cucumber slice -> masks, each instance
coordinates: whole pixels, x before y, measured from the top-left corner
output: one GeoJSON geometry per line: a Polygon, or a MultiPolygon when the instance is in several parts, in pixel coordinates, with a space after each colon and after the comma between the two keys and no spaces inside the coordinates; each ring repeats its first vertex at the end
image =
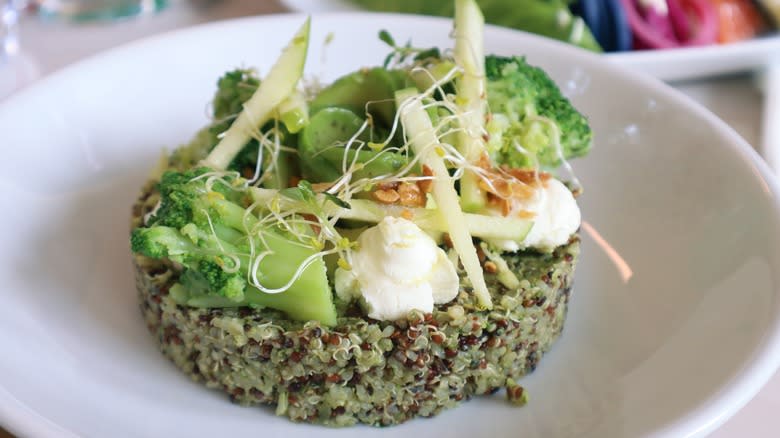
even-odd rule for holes
{"type": "MultiPolygon", "coordinates": [[[[373,178],[382,175],[387,175],[394,174],[407,165],[408,161],[405,156],[391,152],[384,152],[380,154],[366,149],[359,151],[351,150],[347,151],[347,163],[355,162],[364,164],[363,167],[357,170],[353,174],[353,180],[365,178],[373,178]]],[[[344,158],[344,150],[339,148],[322,151],[321,156],[337,169],[341,173],[342,166],[344,158]]]]}
{"type": "Polygon", "coordinates": [[[405,82],[398,72],[390,71],[380,67],[369,69],[363,69],[342,77],[321,91],[310,104],[311,113],[315,114],[324,109],[335,107],[347,109],[358,115],[370,114],[374,119],[385,127],[391,127],[395,116],[394,93],[399,87],[405,86],[405,82]]]}
{"type": "MultiPolygon", "coordinates": [[[[300,141],[301,152],[308,155],[320,152],[336,144],[347,142],[363,125],[364,120],[351,110],[334,107],[324,109],[314,114],[309,123],[303,130],[301,134],[300,141]]],[[[357,139],[364,141],[369,141],[369,131],[367,128],[357,139]]]]}
{"type": "MultiPolygon", "coordinates": [[[[365,121],[348,109],[334,107],[323,109],[312,116],[310,122],[302,131],[299,138],[299,151],[301,159],[301,168],[304,178],[313,182],[331,182],[341,177],[341,166],[343,154],[343,148],[337,146],[345,144],[360,128],[365,121]],[[327,157],[323,154],[327,152],[327,157]]],[[[365,130],[358,139],[368,141],[369,131],[365,130]]]]}
{"type": "MultiPolygon", "coordinates": [[[[299,140],[299,150],[301,158],[303,176],[308,180],[314,182],[329,182],[338,179],[342,174],[345,150],[342,146],[347,143],[364,124],[364,120],[351,111],[343,108],[325,108],[314,115],[307,126],[302,131],[299,140]]],[[[384,152],[378,155],[374,151],[363,148],[360,152],[353,149],[347,151],[347,163],[355,162],[356,154],[358,163],[366,163],[363,168],[355,172],[354,178],[367,178],[394,173],[406,165],[408,161],[405,156],[396,153],[384,152]]],[[[371,131],[367,128],[357,139],[363,141],[369,141],[371,131]]]]}

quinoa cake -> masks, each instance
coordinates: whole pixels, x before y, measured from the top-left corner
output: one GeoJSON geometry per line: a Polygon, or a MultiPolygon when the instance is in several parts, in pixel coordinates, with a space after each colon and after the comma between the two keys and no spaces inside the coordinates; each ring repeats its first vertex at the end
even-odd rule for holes
{"type": "MultiPolygon", "coordinates": [[[[194,380],[227,393],[231,400],[242,405],[271,405],[277,413],[296,421],[341,426],[363,423],[378,426],[397,424],[418,416],[428,417],[477,395],[493,393],[534,370],[544,354],[561,334],[567,310],[575,266],[579,253],[579,239],[575,235],[567,245],[558,248],[551,254],[519,253],[504,257],[511,268],[522,281],[519,290],[508,291],[490,274],[486,275],[496,306],[490,311],[477,311],[468,286],[463,286],[455,301],[436,307],[433,313],[411,312],[408,319],[395,322],[378,321],[356,316],[340,317],[335,327],[290,321],[277,312],[247,308],[229,309],[202,309],[177,305],[167,292],[179,274],[173,265],[136,255],[134,265],[141,310],[147,325],[165,355],[194,380]]],[[[523,397],[511,383],[508,390],[515,399],[523,397]]]]}

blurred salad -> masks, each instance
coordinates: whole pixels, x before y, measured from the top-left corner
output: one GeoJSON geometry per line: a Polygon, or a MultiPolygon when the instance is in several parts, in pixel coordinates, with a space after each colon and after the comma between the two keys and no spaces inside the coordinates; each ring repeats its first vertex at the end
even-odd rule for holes
{"type": "MultiPolygon", "coordinates": [[[[753,38],[775,31],[780,21],[780,2],[772,0],[526,0],[477,0],[488,23],[519,29],[567,42],[594,51],[619,51],[669,48],[731,43],[753,38]]],[[[443,16],[453,16],[453,2],[446,0],[349,0],[369,10],[443,16]]]]}

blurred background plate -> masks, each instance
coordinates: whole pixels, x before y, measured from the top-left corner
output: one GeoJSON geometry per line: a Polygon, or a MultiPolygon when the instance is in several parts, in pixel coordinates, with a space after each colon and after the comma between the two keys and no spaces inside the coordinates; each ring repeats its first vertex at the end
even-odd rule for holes
{"type": "MultiPolygon", "coordinates": [[[[731,44],[699,47],[608,53],[604,55],[613,61],[665,80],[687,80],[754,70],[765,66],[772,61],[780,61],[780,35],[773,35],[731,44]]],[[[280,0],[290,9],[307,13],[317,13],[341,11],[358,11],[365,10],[347,0],[280,0]]]]}

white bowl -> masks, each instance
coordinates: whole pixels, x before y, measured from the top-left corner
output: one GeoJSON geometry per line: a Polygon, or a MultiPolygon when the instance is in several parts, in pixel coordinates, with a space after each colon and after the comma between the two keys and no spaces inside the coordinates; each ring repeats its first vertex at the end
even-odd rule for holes
{"type": "MultiPolygon", "coordinates": [[[[720,120],[667,87],[565,45],[513,31],[489,28],[485,35],[489,52],[527,55],[529,60],[546,68],[592,122],[596,143],[591,155],[573,164],[587,191],[580,199],[584,215],[583,252],[564,336],[523,383],[530,392],[530,404],[520,409],[507,406],[499,395],[475,399],[437,417],[379,431],[382,435],[451,436],[602,437],[619,436],[701,436],[716,427],[749,400],[774,372],[780,358],[778,278],[780,271],[780,189],[754,151],[720,120]]],[[[185,378],[157,350],[138,313],[128,247],[129,207],[161,149],[183,143],[206,121],[206,108],[218,75],[231,67],[255,65],[264,73],[304,17],[287,15],[245,19],[202,26],[130,44],[65,69],[0,105],[4,157],[0,162],[0,197],[4,202],[0,256],[0,348],[0,421],[11,430],[25,436],[302,436],[313,433],[340,437],[363,436],[366,427],[337,430],[293,424],[265,409],[243,408],[185,378]]],[[[450,21],[423,17],[359,14],[316,15],[308,70],[329,79],[363,65],[381,63],[387,48],[375,37],[380,28],[389,29],[399,42],[412,37],[416,46],[449,46],[450,21]],[[336,36],[323,53],[322,42],[330,31],[336,36]]]]}

